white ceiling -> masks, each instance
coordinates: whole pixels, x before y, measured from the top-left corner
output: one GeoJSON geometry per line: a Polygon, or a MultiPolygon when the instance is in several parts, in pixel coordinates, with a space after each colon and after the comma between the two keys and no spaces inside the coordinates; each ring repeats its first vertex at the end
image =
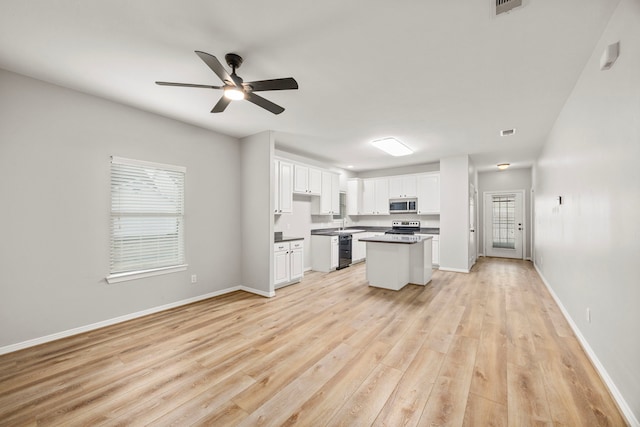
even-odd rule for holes
{"type": "Polygon", "coordinates": [[[342,168],[352,164],[359,171],[434,162],[446,156],[468,154],[480,171],[495,167],[497,163],[508,162],[516,167],[531,165],[619,0],[524,0],[524,6],[505,15],[493,16],[491,0],[443,1],[411,0],[344,1],[272,0],[219,1],[205,0],[121,0],[99,1],[57,0],[0,0],[0,67],[240,138],[269,129],[275,131],[278,149],[314,157],[342,168]],[[293,76],[301,88],[296,91],[261,92],[262,96],[286,108],[285,112],[276,116],[246,101],[233,102],[223,114],[210,114],[221,93],[215,90],[155,86],[157,80],[219,85],[217,76],[195,55],[194,50],[209,52],[224,64],[224,54],[234,51],[245,58],[237,73],[247,81],[293,76]],[[391,158],[369,144],[370,140],[393,135],[416,151],[412,156],[391,158]],[[500,129],[517,128],[515,136],[499,137],[500,129]]]}

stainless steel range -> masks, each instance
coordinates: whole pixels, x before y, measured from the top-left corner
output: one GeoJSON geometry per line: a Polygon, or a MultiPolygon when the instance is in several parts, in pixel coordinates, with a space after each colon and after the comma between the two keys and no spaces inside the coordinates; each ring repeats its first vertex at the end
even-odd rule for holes
{"type": "Polygon", "coordinates": [[[387,234],[393,234],[410,235],[414,235],[415,233],[420,231],[421,226],[419,221],[398,220],[394,220],[392,223],[392,228],[384,233],[387,234]]]}

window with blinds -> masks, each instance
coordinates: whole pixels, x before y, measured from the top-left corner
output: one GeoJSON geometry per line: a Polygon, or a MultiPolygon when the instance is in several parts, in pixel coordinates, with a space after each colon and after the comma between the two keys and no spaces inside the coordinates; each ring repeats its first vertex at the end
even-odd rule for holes
{"type": "Polygon", "coordinates": [[[493,235],[492,244],[493,248],[510,249],[515,249],[515,195],[493,196],[492,204],[493,216],[493,235]]]}
{"type": "Polygon", "coordinates": [[[111,169],[111,208],[110,231],[110,274],[107,279],[109,283],[185,269],[184,236],[184,189],[186,168],[182,167],[121,158],[112,156],[111,169]]]}

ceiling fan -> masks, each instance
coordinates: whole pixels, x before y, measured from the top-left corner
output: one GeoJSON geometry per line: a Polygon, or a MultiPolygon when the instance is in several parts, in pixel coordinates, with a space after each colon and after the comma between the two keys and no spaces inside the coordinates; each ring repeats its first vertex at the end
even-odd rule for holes
{"type": "Polygon", "coordinates": [[[223,112],[232,100],[240,100],[245,99],[275,114],[280,114],[286,109],[254,93],[260,91],[283,90],[298,89],[298,85],[295,79],[291,77],[285,78],[246,82],[236,74],[236,69],[239,68],[243,61],[242,57],[234,53],[229,53],[225,55],[225,60],[232,70],[230,75],[216,57],[207,53],[199,51],[194,51],[205,63],[220,79],[224,84],[224,86],[217,86],[196,84],[155,81],[157,85],[218,89],[224,90],[224,94],[213,108],[210,113],[218,113],[223,112]]]}

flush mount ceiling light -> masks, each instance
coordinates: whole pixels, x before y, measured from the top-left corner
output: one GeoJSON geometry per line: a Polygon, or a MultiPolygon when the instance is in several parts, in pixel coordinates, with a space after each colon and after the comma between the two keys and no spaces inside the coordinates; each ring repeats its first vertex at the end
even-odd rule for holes
{"type": "Polygon", "coordinates": [[[408,147],[396,139],[391,137],[372,141],[371,144],[377,148],[393,156],[404,156],[408,155],[413,154],[413,151],[408,147]]]}
{"type": "Polygon", "coordinates": [[[510,165],[509,163],[500,163],[502,164],[498,164],[497,166],[499,170],[503,170],[507,169],[510,165]]]}
{"type": "Polygon", "coordinates": [[[516,129],[514,128],[510,129],[501,130],[500,133],[501,136],[510,136],[514,134],[515,134],[516,129]]]}

